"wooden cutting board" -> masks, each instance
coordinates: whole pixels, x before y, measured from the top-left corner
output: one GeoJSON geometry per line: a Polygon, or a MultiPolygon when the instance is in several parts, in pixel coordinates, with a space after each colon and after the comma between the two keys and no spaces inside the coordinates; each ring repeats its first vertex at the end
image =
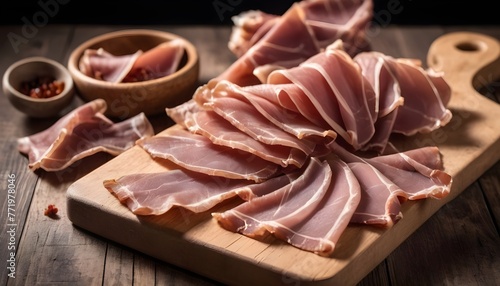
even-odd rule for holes
{"type": "Polygon", "coordinates": [[[333,255],[329,257],[322,257],[293,247],[270,236],[257,240],[224,230],[210,215],[211,211],[227,209],[239,203],[237,199],[226,202],[205,213],[194,214],[182,209],[175,209],[162,216],[135,216],[103,187],[102,181],[133,173],[162,171],[169,166],[154,160],[142,149],[135,147],[111,160],[71,185],[67,191],[68,215],[73,224],[99,235],[157,258],[225,283],[243,285],[275,285],[299,282],[303,285],[350,285],[358,282],[374,268],[442,206],[454,198],[491,166],[500,159],[500,105],[479,94],[475,88],[493,81],[500,77],[500,45],[495,39],[479,34],[460,32],[442,36],[433,43],[428,52],[428,66],[445,73],[445,77],[453,89],[452,99],[449,106],[454,116],[447,126],[430,134],[396,138],[398,148],[410,149],[427,145],[437,145],[441,150],[446,171],[454,177],[451,194],[443,200],[429,199],[403,203],[403,219],[390,229],[384,230],[366,226],[349,226],[342,236],[333,255]]]}

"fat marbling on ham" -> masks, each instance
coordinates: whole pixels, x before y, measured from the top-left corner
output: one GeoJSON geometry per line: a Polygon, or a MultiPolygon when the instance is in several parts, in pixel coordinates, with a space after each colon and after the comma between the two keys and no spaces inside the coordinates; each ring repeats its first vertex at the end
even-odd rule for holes
{"type": "Polygon", "coordinates": [[[431,198],[439,199],[449,195],[452,177],[444,171],[439,151],[436,147],[427,147],[388,154],[392,133],[408,135],[432,131],[448,123],[452,113],[446,108],[452,92],[440,74],[422,68],[416,61],[395,58],[375,52],[362,52],[354,55],[345,48],[352,47],[348,40],[332,40],[341,35],[351,40],[360,37],[355,28],[342,30],[342,23],[358,23],[357,27],[364,27],[365,8],[370,7],[371,1],[311,0],[295,4],[281,17],[252,12],[253,23],[240,18],[242,26],[253,26],[240,34],[247,40],[255,36],[249,45],[232,46],[242,55],[227,71],[197,89],[190,101],[173,108],[167,108],[166,113],[181,127],[174,133],[142,140],[140,146],[156,160],[169,160],[179,168],[159,174],[134,174],[106,181],[104,185],[136,214],[157,214],[166,212],[174,205],[196,212],[205,211],[233,196],[240,196],[245,202],[233,208],[211,214],[224,229],[255,238],[268,233],[300,249],[327,256],[332,254],[345,228],[352,222],[389,228],[402,219],[401,205],[404,201],[431,198]],[[181,198],[175,190],[185,187],[172,181],[179,176],[179,182],[194,181],[193,187],[210,179],[225,183],[207,192],[202,187],[198,193],[190,187],[181,198]],[[350,11],[340,24],[327,24],[338,11],[350,11]],[[266,76],[256,75],[266,67],[266,76]],[[298,50],[294,39],[304,45],[298,50]],[[294,37],[289,37],[287,32],[293,31],[294,37]],[[293,157],[298,152],[304,157],[293,157]]]}
{"type": "Polygon", "coordinates": [[[47,171],[56,171],[64,169],[75,162],[98,152],[106,152],[115,156],[135,145],[136,140],[154,135],[154,130],[143,112],[122,122],[115,123],[103,115],[107,107],[105,101],[101,99],[97,99],[81,106],[61,118],[57,122],[47,129],[38,133],[18,139],[18,150],[29,157],[29,169],[34,170],[41,168],[47,171]]]}

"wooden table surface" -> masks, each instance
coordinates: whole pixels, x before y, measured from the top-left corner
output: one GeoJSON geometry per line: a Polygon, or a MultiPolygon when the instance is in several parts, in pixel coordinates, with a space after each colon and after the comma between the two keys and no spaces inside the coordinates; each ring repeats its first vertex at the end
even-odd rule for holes
{"type": "MultiPolygon", "coordinates": [[[[220,283],[158,260],[73,226],[66,215],[66,189],[75,181],[109,160],[111,155],[97,154],[85,159],[77,166],[68,170],[53,173],[28,171],[27,159],[16,150],[16,139],[43,130],[54,123],[56,119],[31,119],[14,109],[2,93],[0,97],[0,163],[2,186],[0,194],[0,283],[9,285],[216,285],[220,283]],[[51,203],[60,209],[55,220],[44,215],[44,210],[51,203]],[[15,177],[15,198],[9,201],[7,194],[9,179],[15,177]],[[15,223],[9,222],[8,217],[14,215],[15,223]],[[10,257],[10,253],[15,253],[15,260],[10,257]]],[[[361,281],[358,285],[500,285],[500,163],[498,162],[454,200],[444,206],[361,281]]],[[[0,26],[0,69],[2,73],[15,61],[31,56],[45,56],[66,64],[70,53],[77,45],[91,37],[110,31],[131,28],[152,28],[176,33],[193,42],[199,50],[201,67],[200,84],[221,73],[235,59],[226,47],[230,32],[230,27],[210,26],[129,26],[49,25],[31,31],[23,30],[23,26],[0,26]]],[[[425,64],[428,47],[439,36],[452,31],[472,31],[486,34],[500,39],[500,26],[386,26],[371,30],[370,37],[373,49],[397,57],[420,58],[425,64]]],[[[173,124],[165,114],[149,117],[157,133],[173,124]]],[[[494,78],[483,94],[498,102],[500,98],[500,90],[494,78]]],[[[78,107],[82,102],[77,96],[70,108],[78,107]]]]}

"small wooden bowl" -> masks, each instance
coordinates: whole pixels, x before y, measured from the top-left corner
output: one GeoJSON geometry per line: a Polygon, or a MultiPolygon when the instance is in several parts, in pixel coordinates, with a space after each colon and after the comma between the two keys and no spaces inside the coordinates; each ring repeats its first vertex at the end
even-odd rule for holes
{"type": "Polygon", "coordinates": [[[18,61],[12,64],[5,72],[3,77],[2,86],[3,92],[8,98],[11,104],[18,110],[31,117],[40,118],[56,117],[63,114],[61,113],[71,102],[74,95],[74,87],[72,78],[67,69],[60,63],[44,57],[30,57],[18,61]],[[65,86],[62,92],[54,96],[46,98],[34,98],[20,92],[20,87],[24,81],[30,81],[43,76],[49,76],[59,81],[63,81],[65,86]]]}
{"type": "Polygon", "coordinates": [[[189,99],[197,87],[199,72],[199,60],[196,48],[188,41],[177,35],[162,31],[143,29],[134,29],[130,30],[124,30],[107,33],[88,40],[80,45],[71,53],[68,63],[68,68],[74,80],[77,93],[85,102],[100,98],[104,99],[108,106],[106,116],[121,118],[128,118],[143,112],[147,115],[153,115],[165,112],[165,108],[177,105],[189,99]],[[162,43],[175,39],[181,39],[185,41],[185,53],[178,69],[175,73],[160,78],[138,82],[114,83],[96,79],[86,75],[79,70],[79,62],[85,50],[102,48],[113,55],[120,55],[133,54],[139,50],[146,51],[162,43]]]}

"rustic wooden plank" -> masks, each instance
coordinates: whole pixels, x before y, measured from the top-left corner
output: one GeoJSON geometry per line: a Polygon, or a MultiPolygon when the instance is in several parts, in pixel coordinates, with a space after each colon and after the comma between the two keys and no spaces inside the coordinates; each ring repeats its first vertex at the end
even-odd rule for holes
{"type": "MultiPolygon", "coordinates": [[[[27,160],[17,152],[11,152],[16,149],[15,144],[8,144],[11,149],[4,154],[12,154],[22,161],[23,171],[36,178],[38,182],[30,209],[30,213],[21,220],[27,224],[23,230],[17,254],[18,268],[16,280],[12,279],[8,283],[17,284],[29,284],[42,281],[64,281],[73,278],[60,274],[65,272],[78,273],[66,268],[74,265],[67,263],[73,253],[79,253],[67,245],[70,237],[74,239],[81,232],[75,232],[73,235],[57,225],[53,225],[43,214],[44,209],[48,203],[55,203],[60,206],[64,206],[65,200],[65,193],[59,193],[59,178],[52,176],[46,177],[39,173],[33,173],[27,169],[27,160]],[[64,238],[58,237],[57,233],[67,234],[64,238]],[[59,272],[55,269],[62,269],[66,271],[59,272]]],[[[38,30],[37,34],[24,45],[19,47],[19,51],[7,59],[12,61],[31,56],[45,56],[62,62],[62,56],[71,31],[71,27],[55,27],[47,26],[38,30]]],[[[11,130],[18,133],[10,134],[9,138],[13,139],[38,132],[50,126],[56,119],[33,120],[26,117],[9,106],[10,113],[15,115],[3,121],[20,128],[5,128],[7,132],[11,130]]],[[[83,246],[79,251],[84,254],[91,254],[83,246]]],[[[28,187],[22,191],[33,192],[32,187],[28,187]]],[[[74,282],[82,278],[73,276],[74,282]]],[[[85,260],[85,255],[75,258],[85,260]]],[[[9,53],[9,49],[4,48],[3,51],[9,53]]],[[[68,227],[72,228],[70,223],[66,221],[68,227]]],[[[2,116],[9,115],[9,113],[2,113],[2,116]]],[[[72,241],[78,244],[78,239],[72,241]]],[[[88,260],[94,257],[87,257],[88,260]]]]}
{"type": "Polygon", "coordinates": [[[194,285],[207,286],[211,286],[220,285],[220,283],[216,282],[192,272],[182,269],[176,267],[162,261],[156,260],[156,285],[168,285],[187,286],[194,285]]]}
{"type": "MultiPolygon", "coordinates": [[[[18,153],[16,139],[42,130],[51,125],[55,119],[34,120],[27,117],[22,113],[14,109],[2,92],[0,99],[0,131],[2,135],[0,141],[0,160],[2,184],[2,189],[6,192],[0,192],[0,206],[2,210],[0,217],[1,224],[0,229],[0,239],[1,243],[0,252],[1,259],[0,266],[0,284],[5,284],[8,278],[9,271],[6,267],[11,263],[7,262],[11,252],[17,254],[20,250],[19,243],[23,237],[22,233],[26,223],[26,219],[38,176],[27,169],[27,159],[18,153]],[[8,179],[9,175],[14,175],[16,192],[14,212],[16,225],[11,226],[7,225],[8,207],[8,179]],[[15,231],[15,240],[11,246],[6,243],[10,242],[10,233],[6,233],[12,226],[15,231]]],[[[45,56],[60,60],[57,56],[63,52],[64,43],[67,41],[70,27],[43,27],[32,33],[28,37],[23,35],[21,26],[0,26],[0,37],[5,40],[0,41],[0,49],[2,53],[0,60],[0,69],[3,73],[14,61],[33,56],[45,56]]],[[[16,257],[16,269],[24,262],[16,257]]]]}
{"type": "Polygon", "coordinates": [[[18,269],[20,262],[16,256],[19,249],[19,242],[21,238],[22,231],[26,223],[26,218],[37,180],[37,176],[27,170],[25,158],[20,158],[19,153],[11,151],[16,147],[14,140],[1,138],[0,141],[0,151],[2,155],[0,156],[2,192],[0,192],[0,209],[1,207],[0,219],[1,223],[0,228],[0,255],[2,259],[0,263],[0,282],[3,286],[9,278],[9,273],[14,277],[18,277],[18,269]]]}
{"type": "Polygon", "coordinates": [[[500,280],[500,248],[498,231],[485,207],[486,203],[477,182],[461,194],[459,199],[454,200],[446,205],[407,240],[403,243],[404,248],[399,248],[388,258],[388,262],[391,266],[391,281],[396,285],[494,285],[500,280]],[[417,280],[413,278],[419,276],[417,280]]]}
{"type": "Polygon", "coordinates": [[[390,282],[388,274],[386,258],[384,261],[380,263],[377,267],[362,279],[357,285],[360,286],[373,286],[386,285],[390,285],[390,282]]]}
{"type": "Polygon", "coordinates": [[[125,285],[132,285],[133,279],[134,263],[134,255],[131,251],[116,244],[111,242],[107,242],[106,251],[105,263],[104,268],[104,277],[103,279],[106,283],[106,285],[114,285],[118,286],[125,285]]]}
{"type": "Polygon", "coordinates": [[[38,172],[39,178],[33,197],[17,255],[19,263],[17,279],[9,281],[9,285],[26,285],[64,283],[81,283],[89,285],[101,284],[103,277],[106,243],[102,239],[79,228],[75,228],[68,219],[66,212],[66,189],[71,183],[85,175],[92,170],[108,161],[111,156],[104,154],[96,154],[91,157],[82,160],[62,171],[49,173],[44,171],[38,172]],[[54,204],[59,209],[57,217],[53,218],[44,215],[44,211],[49,204],[54,204]]]}
{"type": "Polygon", "coordinates": [[[495,166],[491,168],[479,179],[479,183],[485,197],[486,206],[485,209],[489,211],[497,230],[500,230],[500,167],[500,161],[495,166]]]}
{"type": "Polygon", "coordinates": [[[154,260],[149,257],[142,255],[135,255],[134,258],[134,266],[133,285],[142,285],[146,286],[155,284],[155,264],[154,260]]]}

